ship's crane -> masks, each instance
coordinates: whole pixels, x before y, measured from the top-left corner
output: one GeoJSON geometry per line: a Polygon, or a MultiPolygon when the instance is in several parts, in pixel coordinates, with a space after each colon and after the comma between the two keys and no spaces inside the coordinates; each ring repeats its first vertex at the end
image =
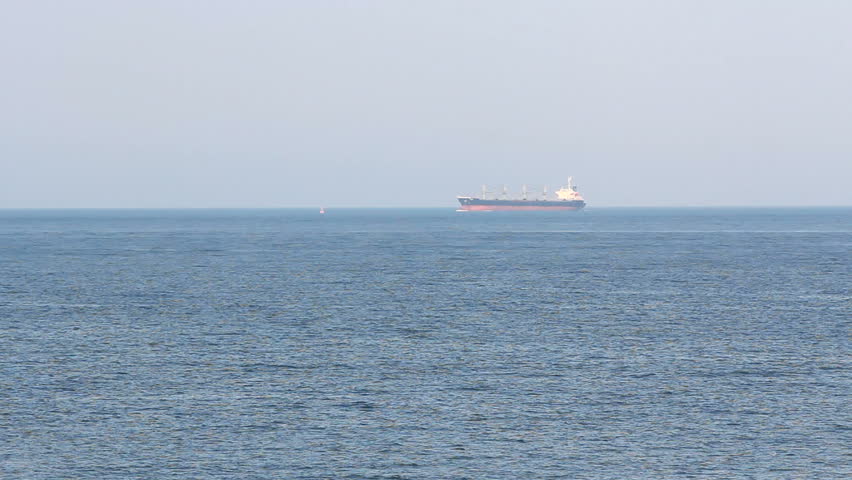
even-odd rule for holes
{"type": "MultiPolygon", "coordinates": [[[[518,199],[526,201],[532,196],[533,200],[538,201],[549,201],[549,186],[543,185],[541,191],[532,195],[527,184],[522,184],[520,193],[520,197],[510,197],[509,187],[503,183],[497,193],[489,190],[487,185],[483,184],[481,187],[481,194],[479,198],[483,199],[502,200],[518,199]]],[[[561,186],[555,192],[557,200],[582,200],[582,196],[579,195],[577,186],[573,182],[573,178],[569,177],[566,186],[561,186]]]]}

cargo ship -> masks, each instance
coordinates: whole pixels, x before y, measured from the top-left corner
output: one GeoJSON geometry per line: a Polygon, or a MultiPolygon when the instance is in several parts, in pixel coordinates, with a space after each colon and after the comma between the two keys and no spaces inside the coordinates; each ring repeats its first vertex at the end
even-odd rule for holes
{"type": "Polygon", "coordinates": [[[463,196],[456,197],[461,205],[459,211],[577,211],[586,206],[584,199],[579,193],[570,176],[567,184],[555,192],[556,199],[548,198],[547,187],[539,194],[535,194],[531,199],[524,185],[520,198],[510,198],[505,185],[500,195],[493,198],[488,198],[489,193],[485,185],[482,189],[481,197],[463,196]]]}

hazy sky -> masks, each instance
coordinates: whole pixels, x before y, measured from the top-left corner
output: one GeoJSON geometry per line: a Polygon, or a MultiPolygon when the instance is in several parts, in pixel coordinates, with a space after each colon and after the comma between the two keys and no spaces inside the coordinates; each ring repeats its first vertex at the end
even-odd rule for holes
{"type": "Polygon", "coordinates": [[[4,0],[0,10],[0,207],[453,206],[457,194],[477,192],[481,184],[548,185],[552,188],[572,174],[590,205],[852,205],[852,1],[826,0],[350,1],[4,0]]]}

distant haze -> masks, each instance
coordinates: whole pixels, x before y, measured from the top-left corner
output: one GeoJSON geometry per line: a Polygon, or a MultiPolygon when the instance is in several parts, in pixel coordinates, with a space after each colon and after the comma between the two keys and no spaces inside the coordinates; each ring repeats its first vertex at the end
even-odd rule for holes
{"type": "Polygon", "coordinates": [[[555,188],[572,174],[590,205],[852,205],[852,2],[823,0],[356,1],[75,1],[9,0],[0,9],[0,207],[122,207],[453,206],[455,194],[476,193],[482,184],[555,188]]]}

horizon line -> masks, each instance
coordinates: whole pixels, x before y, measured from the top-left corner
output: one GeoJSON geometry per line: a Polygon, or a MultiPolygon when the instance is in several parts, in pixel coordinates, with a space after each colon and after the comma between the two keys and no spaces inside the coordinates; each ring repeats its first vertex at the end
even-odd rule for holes
{"type": "MultiPolygon", "coordinates": [[[[304,210],[321,208],[319,206],[184,206],[144,206],[122,207],[89,206],[69,207],[0,207],[0,210],[285,210],[304,210]]],[[[690,209],[713,208],[784,208],[793,209],[816,208],[852,208],[852,204],[818,204],[814,205],[617,205],[587,206],[582,210],[595,209],[624,208],[669,208],[690,209]]],[[[455,209],[456,205],[426,206],[332,206],[320,206],[327,209],[373,209],[378,210],[401,209],[455,209]]]]}

